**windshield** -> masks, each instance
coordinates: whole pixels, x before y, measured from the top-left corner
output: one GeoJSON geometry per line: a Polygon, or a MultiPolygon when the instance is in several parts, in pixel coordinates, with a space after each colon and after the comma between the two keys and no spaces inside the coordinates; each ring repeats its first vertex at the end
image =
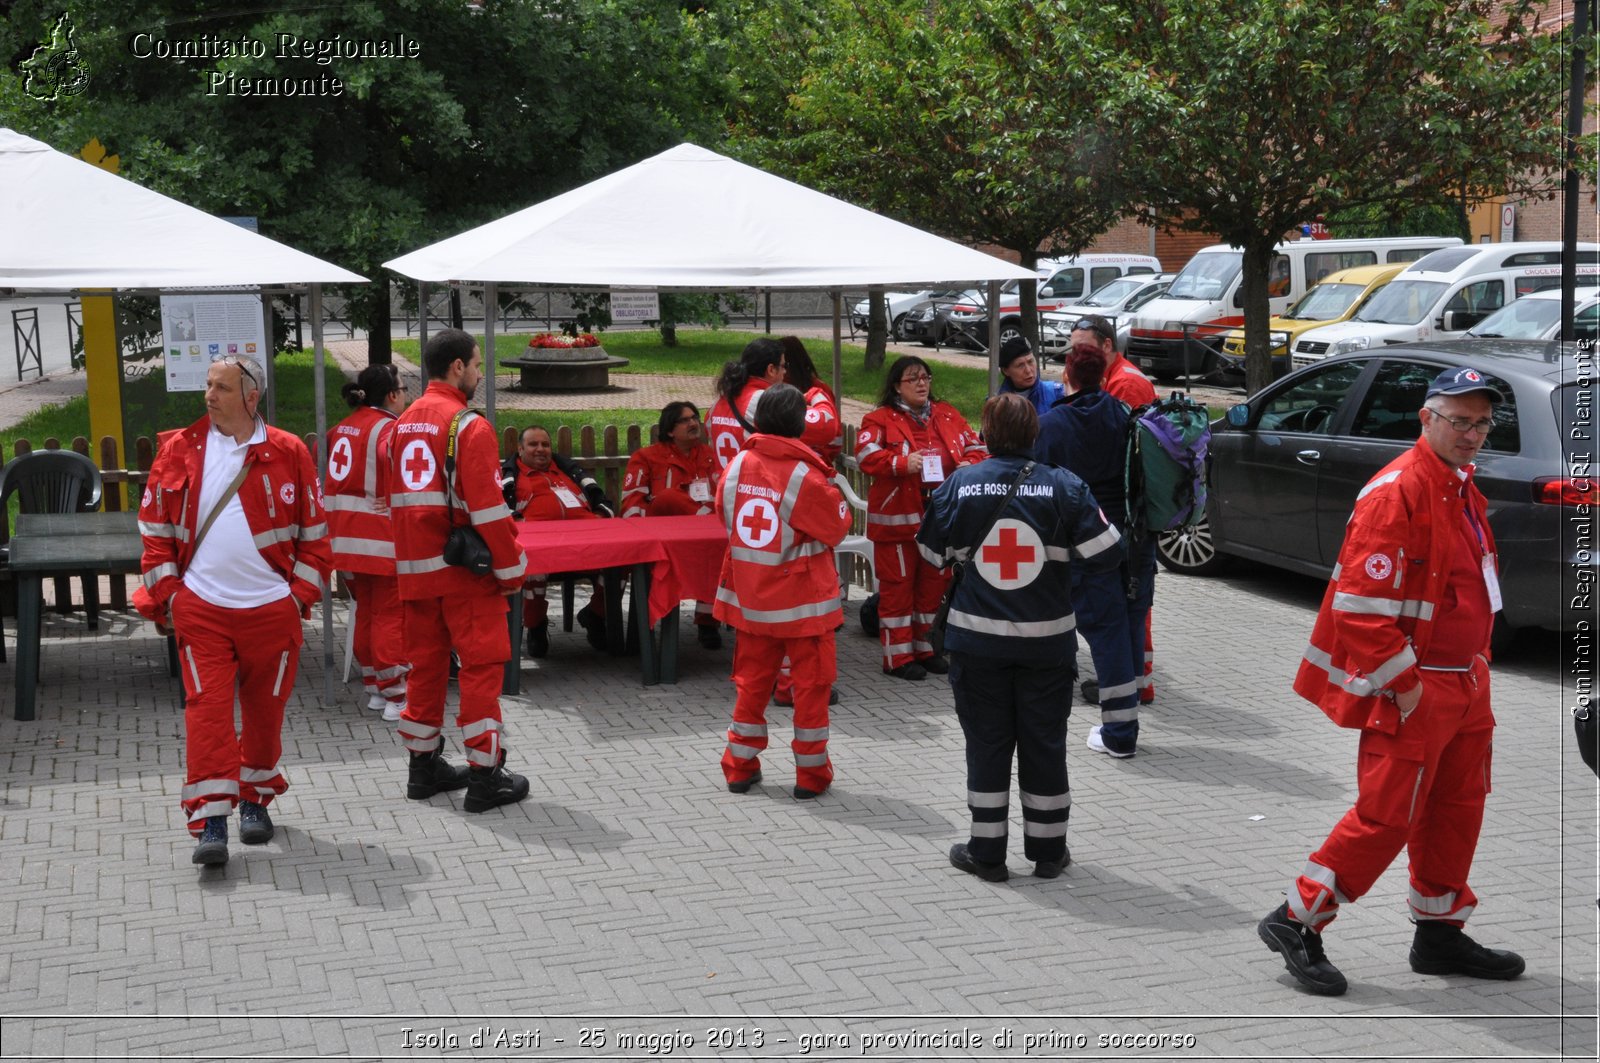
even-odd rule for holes
{"type": "Polygon", "coordinates": [[[1241,268],[1242,256],[1239,251],[1197,253],[1175,278],[1166,293],[1165,297],[1212,301],[1220,299],[1231,286],[1241,268]]]}
{"type": "Polygon", "coordinates": [[[1551,329],[1559,325],[1562,306],[1560,299],[1520,299],[1494,312],[1468,331],[1467,335],[1485,337],[1502,337],[1520,339],[1540,339],[1551,329]]]}
{"type": "Polygon", "coordinates": [[[1341,317],[1351,306],[1365,289],[1364,285],[1337,283],[1322,283],[1309,291],[1301,300],[1282,315],[1285,319],[1304,320],[1330,320],[1341,317]]]}
{"type": "Polygon", "coordinates": [[[1431,310],[1446,287],[1446,283],[1414,280],[1395,280],[1379,290],[1355,316],[1354,320],[1373,323],[1400,324],[1414,324],[1420,322],[1431,310]]]}
{"type": "Polygon", "coordinates": [[[1146,279],[1129,277],[1114,280],[1104,285],[1085,298],[1080,305],[1086,306],[1105,307],[1118,305],[1127,297],[1137,291],[1147,283],[1146,279]]]}

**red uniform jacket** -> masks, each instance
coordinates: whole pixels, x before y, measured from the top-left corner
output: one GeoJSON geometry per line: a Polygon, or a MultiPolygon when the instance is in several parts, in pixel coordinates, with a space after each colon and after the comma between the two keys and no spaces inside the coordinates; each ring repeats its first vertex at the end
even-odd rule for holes
{"type": "MultiPolygon", "coordinates": [[[[1297,693],[1316,704],[1339,726],[1395,733],[1401,721],[1398,708],[1385,692],[1411,690],[1421,679],[1415,665],[1427,656],[1453,553],[1458,547],[1463,506],[1482,532],[1484,548],[1493,556],[1495,549],[1482,492],[1443,461],[1423,439],[1381,471],[1362,489],[1348,524],[1339,560],[1327,589],[1293,686],[1297,693]]],[[[1463,660],[1489,651],[1486,646],[1459,648],[1463,660]]]]}
{"type": "Polygon", "coordinates": [[[465,396],[459,389],[435,379],[399,419],[392,441],[392,489],[390,501],[401,600],[411,600],[458,594],[496,594],[520,588],[527,561],[517,542],[515,526],[501,492],[495,433],[486,419],[473,412],[462,419],[458,429],[453,497],[447,497],[446,452],[451,418],[465,407],[465,396]],[[444,562],[443,552],[452,524],[470,524],[480,533],[490,551],[492,572],[481,576],[444,562]]]}
{"type": "Polygon", "coordinates": [[[801,438],[809,446],[831,467],[843,447],[842,424],[839,417],[837,401],[829,388],[817,381],[805,394],[807,406],[804,429],[801,438]]]}
{"type": "Polygon", "coordinates": [[[334,568],[349,572],[394,576],[395,572],[393,535],[388,510],[391,462],[389,452],[396,415],[379,407],[361,406],[329,431],[327,472],[324,487],[324,502],[330,526],[334,568]]]}
{"type": "Polygon", "coordinates": [[[598,519],[598,515],[590,509],[581,486],[557,466],[553,460],[544,472],[535,471],[518,459],[514,459],[516,474],[514,485],[516,503],[515,514],[519,519],[531,521],[574,519],[598,519]]]}
{"type": "Polygon", "coordinates": [[[922,450],[930,447],[939,453],[946,478],[958,465],[982,461],[988,454],[976,433],[957,410],[946,402],[933,402],[929,421],[923,421],[895,406],[879,406],[864,416],[858,436],[856,456],[862,472],[873,477],[868,496],[867,537],[874,541],[913,541],[920,526],[926,495],[939,485],[922,481],[922,450]]]}
{"type": "Polygon", "coordinates": [[[621,504],[623,517],[650,515],[690,515],[712,512],[711,500],[718,474],[715,457],[710,447],[700,443],[685,454],[672,443],[664,441],[641,448],[632,455],[626,469],[621,504]],[[704,482],[706,495],[704,502],[691,497],[690,486],[697,481],[704,482]]]}
{"type": "MultiPolygon", "coordinates": [[[[747,433],[725,398],[719,397],[712,409],[706,424],[719,473],[724,470],[743,446],[747,433]]],[[[764,379],[750,379],[736,398],[738,410],[746,422],[754,426],[754,417],[761,393],[771,385],[764,379]]]]}
{"type": "MultiPolygon", "coordinates": [[[[289,433],[267,425],[265,440],[248,448],[246,460],[251,469],[237,492],[256,546],[266,563],[287,581],[305,616],[321,595],[323,583],[332,567],[328,524],[320,500],[314,464],[304,443],[289,433]]],[[[135,608],[149,619],[165,622],[168,604],[192,558],[194,540],[206,515],[199,513],[199,500],[210,421],[205,415],[187,428],[161,433],[159,453],[151,469],[138,514],[143,542],[143,585],[134,595],[135,608]]]]}
{"type": "Polygon", "coordinates": [[[717,509],[729,531],[729,547],[724,557],[713,616],[739,630],[784,637],[803,637],[832,631],[842,621],[837,574],[831,551],[848,532],[852,517],[840,491],[830,482],[834,470],[799,440],[757,433],[727,468],[717,491],[717,509]]]}
{"type": "Polygon", "coordinates": [[[1114,354],[1106,366],[1102,382],[1102,389],[1130,407],[1134,408],[1156,402],[1156,394],[1153,384],[1140,370],[1120,354],[1114,354]]]}

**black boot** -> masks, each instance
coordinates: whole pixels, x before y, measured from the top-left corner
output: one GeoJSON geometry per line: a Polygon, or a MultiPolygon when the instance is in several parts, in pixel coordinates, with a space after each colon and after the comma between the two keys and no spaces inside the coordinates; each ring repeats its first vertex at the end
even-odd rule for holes
{"type": "Polygon", "coordinates": [[[720,632],[720,625],[697,625],[697,635],[700,646],[709,650],[721,649],[723,644],[720,632]]]}
{"type": "Polygon", "coordinates": [[[241,801],[239,808],[241,823],[240,838],[243,843],[249,845],[263,844],[271,840],[274,835],[275,828],[267,809],[263,805],[249,801],[241,801]]]}
{"type": "Polygon", "coordinates": [[[526,655],[530,658],[538,659],[547,657],[549,647],[548,634],[548,622],[527,629],[526,636],[526,655]]]}
{"type": "Polygon", "coordinates": [[[440,748],[426,753],[412,753],[410,758],[407,797],[413,800],[426,800],[439,793],[458,790],[468,785],[469,768],[464,765],[453,765],[446,761],[440,748]]]}
{"type": "Polygon", "coordinates": [[[529,795],[530,785],[526,777],[506,771],[502,764],[493,769],[481,768],[471,768],[464,805],[467,812],[479,813],[496,807],[521,801],[529,795]]]}
{"type": "Polygon", "coordinates": [[[1485,979],[1510,980],[1518,977],[1526,970],[1522,956],[1510,951],[1490,949],[1478,944],[1458,927],[1444,922],[1423,921],[1417,923],[1409,958],[1411,969],[1418,973],[1439,975],[1458,974],[1485,979]]]}
{"type": "Polygon", "coordinates": [[[608,642],[605,619],[587,605],[576,614],[575,618],[584,630],[587,640],[592,647],[598,650],[605,651],[608,647],[608,642]]]}
{"type": "Polygon", "coordinates": [[[1281,955],[1289,972],[1311,992],[1321,995],[1341,995],[1347,990],[1347,981],[1340,971],[1326,958],[1319,933],[1290,918],[1286,901],[1262,919],[1258,925],[1258,935],[1271,950],[1281,955]]]}
{"type": "Polygon", "coordinates": [[[192,862],[201,865],[219,867],[225,865],[229,859],[228,844],[228,821],[226,816],[216,815],[207,818],[206,823],[192,856],[192,862]]]}

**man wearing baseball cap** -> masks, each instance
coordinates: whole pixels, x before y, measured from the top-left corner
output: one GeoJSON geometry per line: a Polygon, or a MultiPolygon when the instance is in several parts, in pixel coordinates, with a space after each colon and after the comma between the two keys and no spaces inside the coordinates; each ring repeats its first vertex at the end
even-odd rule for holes
{"type": "Polygon", "coordinates": [[[1475,457],[1496,425],[1495,408],[1505,397],[1477,369],[1461,367],[1443,371],[1429,386],[1419,415],[1422,436],[1413,448],[1380,471],[1359,493],[1335,570],[1293,687],[1341,726],[1359,729],[1358,798],[1289,887],[1287,901],[1261,920],[1257,933],[1304,987],[1321,995],[1343,994],[1347,981],[1323,952],[1321,934],[1342,905],[1361,898],[1404,847],[1409,853],[1409,914],[1416,927],[1408,962],[1416,973],[1514,980],[1525,968],[1516,953],[1482,947],[1461,931],[1478,900],[1467,883],[1489,790],[1492,731],[1488,645],[1494,614],[1501,606],[1495,548],[1483,496],[1472,482],[1475,457]]]}

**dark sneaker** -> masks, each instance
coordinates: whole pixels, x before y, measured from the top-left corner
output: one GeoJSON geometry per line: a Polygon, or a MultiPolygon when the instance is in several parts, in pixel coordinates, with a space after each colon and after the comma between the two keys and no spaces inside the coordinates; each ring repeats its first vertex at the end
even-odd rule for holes
{"type": "Polygon", "coordinates": [[[935,654],[933,656],[918,659],[917,663],[928,673],[942,675],[949,673],[949,662],[943,655],[935,654]]]}
{"type": "Polygon", "coordinates": [[[240,801],[239,810],[241,823],[240,836],[241,842],[247,845],[263,844],[271,840],[275,832],[275,827],[265,806],[251,801],[240,801]]]}
{"type": "Polygon", "coordinates": [[[1346,979],[1325,957],[1320,934],[1291,919],[1285,902],[1262,919],[1258,925],[1258,934],[1267,947],[1282,956],[1289,972],[1307,989],[1319,995],[1342,995],[1347,989],[1346,979]]]}
{"type": "Polygon", "coordinates": [[[792,790],[793,797],[798,800],[811,800],[820,796],[824,791],[811,789],[797,785],[792,790]]]}
{"type": "Polygon", "coordinates": [[[747,793],[762,780],[762,774],[758,769],[753,775],[742,781],[727,783],[727,788],[730,793],[739,794],[747,793]]]}
{"type": "Polygon", "coordinates": [[[949,858],[952,866],[987,881],[996,883],[1006,881],[1010,875],[1005,863],[988,864],[977,861],[970,854],[967,843],[957,843],[949,850],[949,858]]]}
{"type": "Polygon", "coordinates": [[[1513,952],[1487,948],[1478,944],[1459,928],[1447,923],[1426,921],[1417,923],[1409,958],[1411,969],[1416,973],[1439,975],[1457,974],[1486,979],[1509,980],[1519,977],[1525,971],[1525,962],[1521,956],[1513,952]]]}
{"type": "Polygon", "coordinates": [[[525,651],[527,657],[537,659],[547,657],[549,647],[548,632],[548,622],[527,629],[525,651]]]}
{"type": "Polygon", "coordinates": [[[914,661],[902,665],[887,672],[887,674],[900,679],[912,681],[921,681],[926,678],[927,672],[921,664],[914,661]]]}
{"type": "Polygon", "coordinates": [[[464,765],[451,765],[444,757],[441,750],[437,749],[426,754],[412,753],[409,766],[407,797],[412,800],[426,800],[440,793],[458,790],[468,785],[469,768],[464,765]]]}
{"type": "Polygon", "coordinates": [[[527,777],[508,772],[502,765],[492,769],[471,769],[464,806],[465,810],[472,813],[480,813],[496,807],[521,801],[529,795],[530,785],[527,777]]]}
{"type": "Polygon", "coordinates": [[[1089,679],[1082,682],[1080,686],[1080,694],[1085,705],[1098,705],[1099,689],[1097,680],[1089,679]]]}
{"type": "Polygon", "coordinates": [[[719,627],[708,625],[706,626],[697,626],[697,633],[699,644],[704,648],[711,650],[721,649],[723,644],[719,627]]]}
{"type": "Polygon", "coordinates": [[[576,614],[577,622],[584,628],[587,640],[593,648],[604,651],[608,647],[605,619],[590,608],[586,606],[576,614]]]}
{"type": "Polygon", "coordinates": [[[1035,865],[1034,876],[1043,879],[1053,879],[1059,876],[1064,868],[1070,865],[1071,861],[1070,849],[1064,851],[1063,857],[1058,860],[1045,860],[1037,861],[1035,865]]]}
{"type": "Polygon", "coordinates": [[[228,821],[226,816],[218,815],[208,817],[192,856],[192,863],[201,865],[217,867],[225,865],[229,859],[228,842],[228,821]]]}

